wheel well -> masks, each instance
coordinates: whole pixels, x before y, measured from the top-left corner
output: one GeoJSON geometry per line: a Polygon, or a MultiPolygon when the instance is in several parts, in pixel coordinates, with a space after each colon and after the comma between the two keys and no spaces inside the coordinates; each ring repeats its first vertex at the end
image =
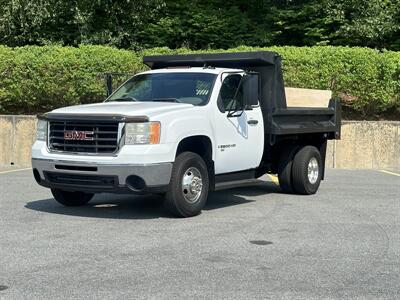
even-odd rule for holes
{"type": "Polygon", "coordinates": [[[199,155],[205,159],[211,159],[212,161],[212,146],[210,138],[206,136],[192,136],[183,139],[179,142],[176,154],[177,157],[180,153],[187,151],[193,152],[199,155]]]}
{"type": "Polygon", "coordinates": [[[207,166],[208,171],[209,175],[210,185],[210,190],[214,190],[215,183],[214,176],[215,172],[214,171],[214,163],[212,159],[212,143],[209,137],[200,135],[196,136],[187,137],[180,141],[177,148],[176,155],[177,157],[181,153],[188,151],[193,152],[197,154],[203,158],[207,166]]]}

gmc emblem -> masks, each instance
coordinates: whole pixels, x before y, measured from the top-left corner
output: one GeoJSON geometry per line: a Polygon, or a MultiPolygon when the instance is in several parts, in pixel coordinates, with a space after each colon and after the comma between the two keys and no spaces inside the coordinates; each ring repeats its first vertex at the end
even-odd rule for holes
{"type": "Polygon", "coordinates": [[[92,131],[77,131],[73,130],[71,131],[64,131],[64,140],[94,140],[94,132],[92,131]]]}

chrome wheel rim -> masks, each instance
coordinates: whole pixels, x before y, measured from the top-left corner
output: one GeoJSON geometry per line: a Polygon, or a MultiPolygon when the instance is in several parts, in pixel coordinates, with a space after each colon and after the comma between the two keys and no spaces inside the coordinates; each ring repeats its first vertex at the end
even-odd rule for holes
{"type": "Polygon", "coordinates": [[[190,203],[194,203],[199,200],[200,196],[201,196],[203,184],[202,181],[202,177],[200,172],[197,168],[193,167],[190,167],[190,168],[186,170],[183,176],[182,181],[182,193],[186,201],[190,203]]]}
{"type": "Polygon", "coordinates": [[[308,179],[311,184],[315,184],[317,182],[319,174],[319,168],[317,159],[314,157],[312,157],[309,162],[308,165],[308,179]]]}

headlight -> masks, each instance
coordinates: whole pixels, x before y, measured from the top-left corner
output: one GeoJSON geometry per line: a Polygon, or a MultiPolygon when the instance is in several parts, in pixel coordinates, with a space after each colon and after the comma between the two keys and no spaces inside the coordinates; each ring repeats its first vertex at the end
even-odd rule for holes
{"type": "Polygon", "coordinates": [[[37,132],[36,139],[39,141],[46,141],[47,139],[47,132],[48,122],[43,120],[39,119],[37,123],[37,132]]]}
{"type": "Polygon", "coordinates": [[[160,134],[161,126],[159,122],[148,122],[144,123],[127,123],[125,127],[125,145],[142,144],[158,144],[160,140],[160,134]]]}

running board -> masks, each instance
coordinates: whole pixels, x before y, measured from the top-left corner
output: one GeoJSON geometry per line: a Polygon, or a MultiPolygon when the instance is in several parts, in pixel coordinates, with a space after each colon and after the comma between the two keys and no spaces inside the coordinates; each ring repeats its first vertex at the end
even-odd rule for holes
{"type": "Polygon", "coordinates": [[[218,191],[227,189],[231,189],[233,188],[250,186],[256,184],[258,184],[264,182],[258,179],[247,179],[245,180],[241,180],[225,182],[217,183],[215,185],[215,189],[213,190],[218,191]]]}
{"type": "Polygon", "coordinates": [[[215,191],[224,189],[228,189],[240,186],[248,185],[252,183],[256,182],[255,169],[248,169],[248,170],[219,174],[218,173],[215,177],[215,185],[214,189],[215,191]]]}

